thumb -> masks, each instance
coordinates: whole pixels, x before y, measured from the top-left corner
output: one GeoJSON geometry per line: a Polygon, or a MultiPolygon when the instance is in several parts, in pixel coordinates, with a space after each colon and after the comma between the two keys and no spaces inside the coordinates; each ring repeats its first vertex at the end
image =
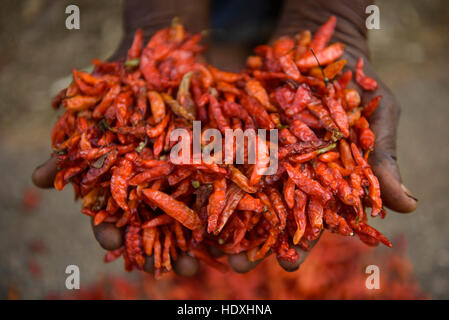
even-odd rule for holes
{"type": "Polygon", "coordinates": [[[370,120],[372,129],[376,135],[376,141],[373,153],[369,156],[369,161],[375,174],[378,178],[381,188],[382,200],[387,207],[395,211],[402,213],[409,213],[415,210],[417,205],[417,200],[411,193],[402,183],[399,168],[396,159],[396,132],[400,111],[399,105],[394,97],[388,89],[381,85],[379,90],[383,97],[381,104],[372,116],[370,120]]]}
{"type": "Polygon", "coordinates": [[[401,183],[400,172],[396,160],[389,154],[380,150],[376,150],[370,157],[370,161],[373,170],[379,181],[381,189],[382,199],[385,205],[392,210],[402,213],[409,213],[415,210],[417,205],[417,200],[405,186],[401,183]]]}

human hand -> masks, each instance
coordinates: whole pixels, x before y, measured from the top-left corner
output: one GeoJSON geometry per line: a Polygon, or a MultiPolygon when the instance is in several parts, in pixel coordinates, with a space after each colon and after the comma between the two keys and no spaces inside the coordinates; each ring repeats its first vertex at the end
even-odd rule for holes
{"type": "Polygon", "coordinates": [[[348,47],[345,58],[348,62],[348,66],[353,70],[359,57],[363,57],[365,61],[364,71],[366,75],[376,80],[378,84],[378,89],[374,92],[362,91],[360,87],[353,82],[351,86],[361,92],[362,104],[366,103],[376,96],[381,95],[382,97],[379,106],[376,110],[368,119],[370,123],[370,127],[376,136],[374,149],[368,159],[371,166],[380,183],[382,199],[385,206],[399,213],[409,213],[415,211],[417,204],[417,200],[407,188],[402,183],[396,155],[396,137],[401,107],[397,100],[391,91],[377,75],[367,57],[353,47],[348,47]]]}
{"type": "MultiPolygon", "coordinates": [[[[119,248],[123,245],[124,239],[124,232],[123,228],[118,228],[113,224],[104,222],[94,227],[92,220],[92,228],[94,235],[100,246],[106,250],[114,250],[119,248]]],[[[58,171],[56,158],[52,156],[49,160],[35,169],[32,175],[32,181],[37,187],[46,189],[53,188],[53,182],[58,171]]],[[[178,275],[185,276],[193,276],[198,270],[198,261],[192,257],[184,254],[179,256],[177,260],[173,264],[173,268],[178,275]]],[[[153,265],[154,267],[153,257],[146,257],[146,261],[143,270],[149,273],[154,273],[153,265]]]]}
{"type": "MultiPolygon", "coordinates": [[[[378,108],[369,118],[371,128],[376,136],[374,151],[370,154],[369,161],[380,183],[383,201],[387,207],[397,212],[406,213],[415,211],[417,200],[402,183],[396,157],[396,135],[400,111],[400,106],[388,87],[381,81],[374,71],[369,59],[369,53],[366,39],[365,18],[365,8],[369,3],[365,0],[333,2],[318,0],[304,0],[302,1],[286,1],[278,28],[272,38],[276,39],[285,35],[292,36],[303,30],[310,30],[314,32],[333,15],[337,15],[337,26],[331,42],[341,42],[345,44],[345,59],[350,70],[355,70],[358,59],[363,58],[365,62],[364,71],[366,75],[376,80],[379,88],[374,92],[366,92],[353,80],[348,87],[356,89],[361,97],[361,105],[365,105],[369,101],[376,96],[381,95],[382,99],[378,108]]],[[[288,266],[295,271],[303,261],[307,253],[296,247],[300,254],[301,258],[295,266],[288,266]]],[[[279,260],[281,265],[286,264],[279,260]]]]}
{"type": "MultiPolygon", "coordinates": [[[[209,6],[207,1],[154,0],[149,1],[139,0],[127,0],[124,4],[124,19],[123,23],[124,35],[117,49],[108,60],[112,61],[126,58],[127,50],[130,48],[136,29],[142,29],[145,43],[157,30],[169,26],[174,17],[179,17],[189,28],[190,32],[197,32],[207,29],[209,24],[209,6]]],[[[92,225],[94,235],[100,246],[107,250],[112,250],[120,248],[123,244],[124,228],[117,228],[114,224],[104,222],[97,226],[92,225]]],[[[56,157],[52,157],[35,169],[32,175],[32,180],[37,187],[44,188],[53,188],[53,182],[58,171],[56,157]]],[[[198,270],[198,261],[192,257],[185,254],[180,256],[173,264],[174,271],[179,275],[184,276],[193,276],[198,270]]],[[[144,271],[153,273],[153,257],[146,257],[146,262],[144,266],[144,271]]]]}
{"type": "Polygon", "coordinates": [[[275,37],[276,38],[282,35],[292,35],[301,30],[310,30],[314,32],[334,14],[337,18],[337,23],[334,35],[330,42],[342,42],[345,46],[345,54],[343,58],[347,60],[347,66],[354,71],[358,59],[362,57],[365,62],[364,71],[366,75],[375,79],[378,84],[378,89],[374,92],[363,91],[354,81],[349,85],[358,90],[361,95],[362,105],[378,95],[383,95],[379,106],[369,119],[370,126],[376,136],[374,150],[369,157],[369,161],[380,183],[383,201],[388,208],[401,213],[408,213],[416,210],[417,200],[406,187],[402,184],[396,156],[396,137],[400,111],[400,105],[390,90],[374,71],[369,59],[369,51],[366,37],[367,31],[365,25],[365,8],[372,2],[367,0],[343,0],[339,1],[311,0],[292,1],[288,0],[285,4],[275,37]]]}

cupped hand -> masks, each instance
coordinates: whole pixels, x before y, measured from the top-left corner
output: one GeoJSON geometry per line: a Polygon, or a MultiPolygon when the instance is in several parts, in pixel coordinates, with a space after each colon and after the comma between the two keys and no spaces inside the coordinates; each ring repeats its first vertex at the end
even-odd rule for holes
{"type": "MultiPolygon", "coordinates": [[[[92,228],[94,235],[100,246],[106,250],[114,250],[119,248],[123,245],[124,239],[124,232],[123,228],[118,228],[113,224],[104,222],[94,227],[92,220],[92,228]]],[[[37,187],[46,189],[53,188],[53,182],[58,170],[55,156],[51,158],[35,169],[32,175],[32,181],[37,187]]],[[[198,261],[194,258],[185,254],[179,256],[177,260],[173,263],[173,267],[176,273],[181,276],[191,276],[197,273],[198,269],[198,261]]],[[[154,273],[153,264],[153,257],[146,257],[146,262],[143,270],[149,273],[154,273]]]]}
{"type": "Polygon", "coordinates": [[[391,91],[377,75],[368,59],[358,49],[347,45],[345,56],[344,58],[348,61],[348,67],[353,71],[360,56],[365,60],[364,71],[366,75],[376,80],[379,88],[375,91],[363,91],[362,88],[353,82],[351,85],[361,93],[362,106],[376,96],[381,95],[382,98],[378,107],[374,113],[368,118],[370,126],[376,137],[374,149],[368,159],[371,166],[380,183],[382,199],[385,206],[399,213],[409,213],[415,211],[417,204],[417,200],[410,191],[406,188],[402,182],[398,165],[396,149],[397,131],[401,108],[397,100],[391,91]]]}
{"type": "MultiPolygon", "coordinates": [[[[130,48],[135,32],[138,28],[142,29],[145,42],[158,30],[169,26],[174,17],[179,17],[183,23],[187,25],[192,32],[197,32],[208,29],[209,25],[209,8],[207,0],[174,0],[170,1],[160,0],[129,0],[124,2],[123,24],[124,30],[124,35],[122,40],[116,51],[112,54],[108,60],[112,61],[126,58],[127,50],[130,48]]],[[[104,222],[97,226],[92,225],[94,235],[100,246],[107,250],[112,250],[120,248],[124,242],[124,228],[117,228],[114,224],[104,222]]],[[[37,187],[44,188],[53,188],[53,182],[58,170],[56,163],[56,158],[52,157],[43,164],[35,169],[32,175],[32,180],[37,187]]],[[[181,254],[173,264],[173,269],[178,275],[185,276],[191,276],[197,273],[199,267],[198,260],[186,254],[181,254]]],[[[154,273],[153,262],[153,257],[146,257],[146,262],[143,270],[150,273],[154,273]]]]}
{"type": "MultiPolygon", "coordinates": [[[[303,30],[309,30],[314,32],[334,14],[337,18],[337,22],[334,34],[330,42],[342,42],[345,46],[345,53],[343,57],[347,62],[347,67],[354,72],[358,60],[361,56],[364,60],[364,73],[377,81],[378,87],[376,91],[364,91],[353,79],[349,86],[357,90],[361,97],[362,106],[376,96],[382,95],[378,109],[369,117],[370,126],[376,137],[374,149],[369,158],[369,162],[380,183],[382,199],[385,206],[397,212],[404,213],[409,213],[415,210],[417,205],[417,200],[402,182],[396,155],[396,145],[397,131],[400,114],[400,105],[389,88],[385,84],[376,74],[369,60],[369,52],[367,40],[367,31],[365,25],[365,8],[371,3],[367,0],[343,0],[339,1],[315,0],[286,0],[277,29],[271,39],[275,40],[284,35],[293,36],[303,30]]],[[[294,248],[300,252],[300,258],[294,266],[279,260],[280,265],[286,269],[296,270],[309,254],[299,248],[294,248]]],[[[312,247],[319,239],[310,245],[312,247]]]]}
{"type": "Polygon", "coordinates": [[[366,75],[375,79],[378,84],[378,89],[374,92],[363,91],[361,87],[354,83],[350,84],[360,92],[362,100],[362,105],[377,95],[382,95],[379,106],[369,119],[371,128],[376,136],[374,150],[369,157],[369,161],[380,183],[382,198],[385,205],[392,210],[403,213],[408,213],[416,210],[417,200],[402,183],[396,156],[396,137],[400,112],[400,105],[390,90],[376,74],[369,60],[369,50],[367,40],[367,31],[365,23],[366,18],[365,9],[373,1],[365,0],[344,0],[338,1],[316,0],[286,0],[278,27],[275,34],[274,38],[284,35],[293,35],[302,30],[310,30],[314,32],[333,15],[337,18],[335,31],[330,42],[342,42],[345,46],[345,52],[344,57],[347,61],[347,67],[354,72],[358,58],[362,57],[365,63],[364,70],[366,75]]]}

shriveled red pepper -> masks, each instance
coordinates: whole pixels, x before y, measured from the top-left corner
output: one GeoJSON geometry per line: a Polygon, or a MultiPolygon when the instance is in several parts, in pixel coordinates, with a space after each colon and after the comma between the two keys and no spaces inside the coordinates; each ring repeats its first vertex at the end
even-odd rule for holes
{"type": "Polygon", "coordinates": [[[178,221],[190,230],[194,230],[201,227],[202,223],[198,216],[198,214],[183,203],[162,192],[149,189],[144,189],[143,193],[145,197],[154,203],[168,215],[178,221]]]}
{"type": "Polygon", "coordinates": [[[363,108],[363,114],[365,117],[369,117],[372,115],[379,105],[381,98],[382,100],[382,95],[378,95],[369,101],[363,108]]]}
{"type": "Polygon", "coordinates": [[[316,52],[316,59],[312,53],[307,54],[295,62],[300,69],[306,69],[316,67],[318,66],[318,60],[321,65],[326,65],[338,59],[343,55],[344,51],[344,45],[341,43],[335,43],[320,51],[316,52]]]}
{"type": "Polygon", "coordinates": [[[227,184],[225,178],[221,178],[214,181],[213,186],[214,190],[209,199],[209,203],[207,208],[208,212],[208,223],[207,232],[210,233],[214,232],[217,228],[218,224],[218,219],[225,206],[226,202],[226,192],[227,184]]]}
{"type": "Polygon", "coordinates": [[[362,57],[360,57],[356,65],[355,76],[355,78],[356,82],[365,90],[369,91],[373,91],[377,89],[378,85],[376,81],[372,78],[366,76],[363,70],[364,65],[364,61],[362,57]]]}
{"type": "Polygon", "coordinates": [[[309,178],[303,173],[288,163],[284,163],[286,168],[289,176],[301,190],[309,195],[318,199],[323,203],[325,203],[332,198],[331,194],[327,191],[316,181],[309,178]]]}
{"type": "Polygon", "coordinates": [[[311,47],[314,51],[318,52],[324,49],[330,40],[334,32],[337,21],[337,20],[335,16],[331,16],[328,21],[319,28],[313,37],[310,43],[310,49],[311,47]]]}

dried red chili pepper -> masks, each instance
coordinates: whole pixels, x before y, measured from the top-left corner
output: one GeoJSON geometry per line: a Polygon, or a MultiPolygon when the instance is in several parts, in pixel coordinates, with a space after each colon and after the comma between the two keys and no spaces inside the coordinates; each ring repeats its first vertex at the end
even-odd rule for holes
{"type": "Polygon", "coordinates": [[[318,52],[324,49],[330,40],[334,32],[337,21],[336,17],[335,16],[331,16],[328,21],[324,24],[317,30],[310,43],[310,48],[311,48],[316,52],[318,52]]]}
{"type": "Polygon", "coordinates": [[[257,213],[261,213],[264,209],[264,206],[260,200],[261,199],[254,198],[249,194],[245,194],[242,198],[238,204],[237,209],[237,210],[244,211],[253,211],[257,213]]]}
{"type": "Polygon", "coordinates": [[[378,95],[369,101],[363,108],[363,115],[368,118],[369,117],[372,115],[379,105],[381,98],[382,100],[382,95],[378,95]]]}
{"type": "Polygon", "coordinates": [[[294,207],[295,201],[295,184],[293,180],[289,178],[288,178],[284,185],[283,192],[283,196],[286,203],[289,208],[291,209],[294,207]]]}
{"type": "Polygon", "coordinates": [[[312,103],[307,105],[307,107],[311,113],[317,117],[320,121],[323,126],[324,127],[330,132],[335,139],[338,139],[341,135],[340,129],[339,128],[334,122],[334,121],[328,111],[320,104],[312,104],[312,103]]]}
{"type": "Polygon", "coordinates": [[[302,191],[308,194],[313,197],[315,197],[325,203],[332,198],[331,194],[327,191],[316,181],[308,177],[303,173],[288,163],[284,163],[286,168],[289,176],[302,191]]]}
{"type": "Polygon", "coordinates": [[[262,107],[258,101],[253,98],[248,96],[248,97],[243,96],[241,100],[242,105],[246,110],[248,114],[254,118],[259,127],[267,129],[274,129],[274,125],[271,120],[266,110],[262,107]]]}
{"type": "Polygon", "coordinates": [[[370,130],[368,121],[367,121],[365,117],[362,116],[355,122],[354,127],[359,130],[359,138],[360,146],[361,146],[363,150],[369,150],[373,148],[374,146],[375,141],[375,137],[374,133],[370,130]]]}
{"type": "Polygon", "coordinates": [[[283,70],[288,77],[296,81],[299,81],[301,75],[293,59],[290,54],[286,54],[282,56],[279,59],[280,64],[283,70]]]}
{"type": "Polygon", "coordinates": [[[141,248],[141,240],[142,242],[141,233],[141,229],[139,225],[132,222],[127,228],[125,235],[125,246],[128,258],[133,262],[135,262],[138,268],[142,269],[145,262],[143,255],[143,252],[141,248]]]}
{"type": "Polygon", "coordinates": [[[356,65],[355,76],[355,78],[356,82],[365,90],[370,91],[372,91],[376,90],[378,86],[377,82],[373,79],[365,75],[363,69],[364,65],[364,61],[362,57],[360,57],[356,65]]]}
{"type": "Polygon", "coordinates": [[[251,79],[247,81],[245,85],[245,89],[249,96],[250,96],[258,100],[261,105],[268,111],[275,112],[276,108],[272,106],[267,93],[266,91],[259,81],[251,79]]]}
{"type": "Polygon", "coordinates": [[[360,105],[361,99],[360,94],[354,89],[345,89],[344,92],[346,105],[345,109],[347,110],[351,110],[358,107],[360,105]]]}
{"type": "Polygon", "coordinates": [[[159,229],[152,227],[154,228],[145,228],[143,231],[142,238],[144,251],[147,256],[152,256],[153,252],[154,244],[157,236],[158,230],[159,229]]]}
{"type": "Polygon", "coordinates": [[[207,67],[215,80],[216,81],[221,81],[233,83],[241,79],[243,77],[239,74],[230,72],[228,72],[217,69],[210,65],[207,67]]]}
{"type": "Polygon", "coordinates": [[[252,172],[249,181],[249,185],[253,186],[257,184],[262,178],[264,174],[266,169],[269,165],[269,153],[268,148],[265,141],[257,135],[255,141],[256,146],[255,147],[255,154],[256,160],[255,158],[256,163],[254,164],[252,172]]]}
{"type": "Polygon", "coordinates": [[[76,95],[76,96],[69,98],[63,100],[62,103],[64,107],[67,111],[70,111],[75,112],[85,110],[93,106],[98,102],[100,98],[96,96],[88,96],[76,95]]]}
{"type": "Polygon", "coordinates": [[[267,239],[264,243],[262,247],[252,256],[248,257],[250,261],[256,261],[264,258],[265,256],[268,252],[275,244],[277,240],[278,234],[279,234],[277,229],[270,229],[269,234],[267,239]]]}
{"type": "Polygon", "coordinates": [[[129,185],[134,186],[141,185],[159,178],[167,175],[171,173],[173,166],[169,163],[166,162],[158,166],[148,169],[139,174],[138,174],[129,180],[129,185]]]}
{"type": "Polygon", "coordinates": [[[343,59],[332,63],[325,67],[323,71],[327,79],[330,80],[334,79],[335,76],[343,69],[346,64],[347,63],[345,59],[343,59]]]}
{"type": "Polygon", "coordinates": [[[130,60],[139,58],[141,54],[143,43],[143,33],[142,29],[138,29],[135,34],[134,37],[132,44],[127,54],[127,60],[130,60]]]}
{"type": "Polygon", "coordinates": [[[372,171],[370,167],[366,161],[361,155],[356,145],[351,143],[351,148],[354,158],[357,163],[357,165],[361,167],[363,172],[369,183],[369,196],[372,203],[372,210],[371,215],[374,216],[378,215],[382,209],[382,202],[380,194],[380,186],[379,182],[377,178],[372,171]]]}
{"type": "Polygon", "coordinates": [[[224,208],[226,203],[226,193],[227,185],[226,180],[223,176],[223,178],[215,180],[213,186],[214,190],[209,199],[209,203],[207,207],[208,215],[208,223],[207,232],[210,233],[214,232],[217,228],[218,224],[218,219],[224,208]]]}
{"type": "Polygon", "coordinates": [[[319,160],[323,162],[333,162],[339,159],[340,157],[340,153],[335,151],[329,151],[319,156],[319,160]]]}
{"type": "Polygon", "coordinates": [[[249,184],[249,181],[247,177],[239,170],[235,167],[231,165],[229,167],[231,172],[230,177],[231,180],[244,191],[250,193],[254,193],[258,190],[257,189],[249,184]]]}
{"type": "Polygon", "coordinates": [[[162,121],[165,117],[166,110],[165,109],[165,105],[164,101],[159,93],[155,91],[148,91],[147,95],[148,99],[150,102],[151,110],[153,117],[155,123],[158,123],[162,121]]]}
{"type": "Polygon", "coordinates": [[[306,69],[316,67],[318,66],[317,58],[321,65],[326,65],[338,59],[343,55],[344,51],[344,45],[341,43],[335,43],[320,51],[316,52],[316,60],[313,54],[309,53],[303,56],[303,57],[296,61],[297,66],[301,69],[306,69]]]}
{"type": "Polygon", "coordinates": [[[309,128],[306,124],[299,120],[294,120],[290,125],[290,131],[298,138],[302,141],[307,142],[319,142],[319,140],[315,133],[309,128]]]}
{"type": "Polygon", "coordinates": [[[111,178],[111,194],[118,206],[122,208],[125,212],[129,210],[127,202],[127,198],[128,180],[132,173],[132,162],[126,158],[122,158],[119,162],[119,165],[115,167],[112,171],[113,171],[111,178]]]}
{"type": "Polygon", "coordinates": [[[295,190],[295,203],[293,209],[293,213],[295,221],[297,226],[293,238],[293,242],[295,245],[299,243],[305,232],[306,227],[307,223],[306,211],[307,199],[307,195],[300,190],[295,190]]]}
{"type": "Polygon", "coordinates": [[[270,200],[273,208],[275,211],[279,219],[279,230],[282,231],[285,229],[287,221],[287,217],[288,213],[283,201],[281,193],[276,189],[271,187],[266,191],[268,191],[270,200]]]}
{"type": "Polygon", "coordinates": [[[194,230],[201,227],[202,223],[198,216],[196,212],[195,212],[183,203],[162,192],[149,189],[144,189],[143,192],[146,198],[153,202],[168,215],[177,220],[182,224],[191,230],[194,230]]]}
{"type": "Polygon", "coordinates": [[[219,217],[217,226],[213,234],[218,235],[224,227],[229,218],[232,214],[238,205],[244,194],[244,191],[238,187],[233,183],[227,190],[226,195],[226,201],[223,209],[219,217]]]}
{"type": "Polygon", "coordinates": [[[225,132],[226,129],[230,129],[230,125],[229,121],[223,114],[221,105],[219,103],[215,97],[211,94],[209,96],[210,109],[211,108],[213,116],[215,119],[218,127],[222,133],[226,133],[225,132]]]}
{"type": "Polygon", "coordinates": [[[170,215],[162,214],[150,220],[149,220],[142,225],[142,228],[149,228],[153,229],[156,227],[163,225],[170,224],[174,222],[174,219],[169,216],[170,215]]]}
{"type": "Polygon", "coordinates": [[[326,97],[325,100],[326,105],[328,108],[330,112],[331,116],[335,123],[338,127],[344,138],[349,136],[349,125],[345,110],[343,108],[340,101],[330,97],[326,97]]]}

